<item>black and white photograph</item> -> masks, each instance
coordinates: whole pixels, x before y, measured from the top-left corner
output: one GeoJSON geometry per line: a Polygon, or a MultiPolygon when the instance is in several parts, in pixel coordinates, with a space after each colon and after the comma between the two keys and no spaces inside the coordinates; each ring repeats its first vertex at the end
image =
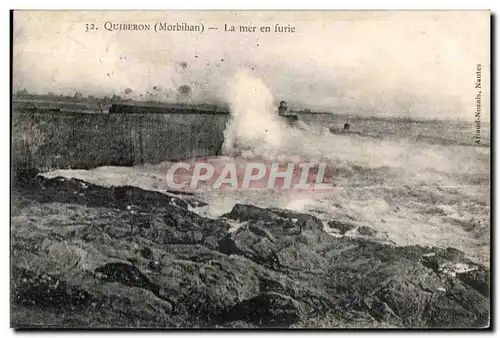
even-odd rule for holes
{"type": "Polygon", "coordinates": [[[10,324],[13,329],[416,329],[489,329],[491,324],[491,189],[490,66],[492,13],[487,10],[11,10],[10,203],[10,324]]]}

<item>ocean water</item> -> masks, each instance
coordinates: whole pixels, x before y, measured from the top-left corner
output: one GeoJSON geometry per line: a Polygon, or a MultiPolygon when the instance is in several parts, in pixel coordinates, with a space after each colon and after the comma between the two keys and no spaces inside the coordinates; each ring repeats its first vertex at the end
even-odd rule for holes
{"type": "MultiPolygon", "coordinates": [[[[334,220],[351,223],[355,226],[368,226],[377,231],[376,239],[396,245],[410,245],[414,244],[457,248],[474,260],[489,265],[490,237],[490,166],[489,125],[483,124],[481,132],[481,146],[474,143],[475,130],[473,124],[463,121],[415,121],[391,118],[379,119],[348,117],[335,115],[299,116],[299,122],[291,126],[278,117],[273,94],[260,79],[241,72],[230,82],[224,98],[231,108],[231,119],[226,128],[223,156],[206,159],[219,169],[229,162],[243,165],[250,161],[289,163],[309,162],[329,164],[333,189],[326,191],[302,191],[271,189],[249,190],[213,189],[211,185],[201,186],[195,193],[209,204],[193,210],[207,217],[218,217],[231,210],[236,203],[245,203],[265,207],[279,207],[312,214],[323,220],[327,231],[337,235],[328,225],[328,221],[334,220]],[[352,132],[348,134],[338,132],[346,121],[350,123],[352,132]]],[[[49,177],[61,176],[79,178],[90,182],[107,186],[130,185],[166,193],[165,174],[173,163],[166,162],[159,164],[149,164],[133,167],[102,167],[91,170],[58,170],[43,174],[49,177]]]]}

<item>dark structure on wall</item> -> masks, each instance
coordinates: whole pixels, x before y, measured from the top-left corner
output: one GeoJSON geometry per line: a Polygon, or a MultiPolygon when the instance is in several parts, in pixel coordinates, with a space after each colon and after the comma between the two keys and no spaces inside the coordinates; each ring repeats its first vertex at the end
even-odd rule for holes
{"type": "Polygon", "coordinates": [[[298,116],[293,114],[291,114],[289,113],[286,101],[281,101],[279,105],[278,112],[279,110],[279,115],[285,118],[289,124],[292,124],[298,120],[298,116]]]}

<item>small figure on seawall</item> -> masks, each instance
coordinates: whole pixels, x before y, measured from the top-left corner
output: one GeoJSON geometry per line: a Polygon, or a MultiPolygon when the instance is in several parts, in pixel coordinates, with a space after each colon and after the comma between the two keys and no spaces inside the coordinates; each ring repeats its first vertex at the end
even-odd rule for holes
{"type": "Polygon", "coordinates": [[[281,101],[278,109],[279,113],[279,116],[286,118],[287,122],[291,125],[295,124],[293,123],[299,120],[297,115],[290,114],[288,113],[287,104],[285,101],[281,101]]]}
{"type": "Polygon", "coordinates": [[[348,121],[344,123],[343,128],[344,129],[340,129],[333,127],[335,126],[330,126],[329,129],[331,133],[336,134],[349,134],[351,133],[350,128],[350,124],[348,121]]]}

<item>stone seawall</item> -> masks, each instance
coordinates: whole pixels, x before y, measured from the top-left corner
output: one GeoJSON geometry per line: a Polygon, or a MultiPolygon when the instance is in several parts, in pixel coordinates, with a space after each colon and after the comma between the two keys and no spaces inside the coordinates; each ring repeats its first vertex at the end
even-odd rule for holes
{"type": "Polygon", "coordinates": [[[217,155],[222,145],[224,127],[230,115],[224,114],[184,114],[180,113],[166,114],[99,114],[39,111],[14,111],[12,115],[12,164],[14,168],[22,167],[44,171],[53,169],[78,168],[84,169],[107,165],[135,165],[143,163],[157,163],[185,158],[217,155]]]}

